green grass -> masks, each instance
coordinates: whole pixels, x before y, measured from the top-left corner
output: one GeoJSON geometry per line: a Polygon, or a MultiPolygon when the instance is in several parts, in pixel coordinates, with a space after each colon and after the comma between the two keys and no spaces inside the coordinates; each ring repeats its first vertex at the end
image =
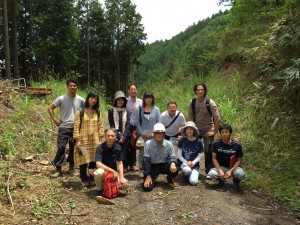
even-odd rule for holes
{"type": "Polygon", "coordinates": [[[168,80],[160,83],[164,85],[150,84],[140,87],[140,97],[146,89],[153,91],[156,101],[156,105],[160,107],[161,112],[166,110],[166,103],[170,100],[176,100],[178,107],[184,114],[187,118],[188,105],[189,101],[194,97],[193,88],[194,84],[200,82],[205,82],[208,88],[208,92],[207,96],[213,99],[216,103],[220,111],[222,122],[232,125],[233,129],[233,138],[241,142],[244,150],[243,166],[249,175],[246,181],[247,186],[260,190],[269,196],[273,198],[287,202],[296,209],[300,211],[300,168],[299,163],[300,159],[298,138],[296,136],[299,132],[299,121],[296,115],[283,113],[278,102],[272,96],[267,94],[262,90],[267,90],[268,85],[262,82],[259,91],[255,84],[246,79],[244,74],[237,73],[229,76],[220,76],[214,69],[212,72],[202,80],[195,76],[182,77],[177,80],[168,80]]]}

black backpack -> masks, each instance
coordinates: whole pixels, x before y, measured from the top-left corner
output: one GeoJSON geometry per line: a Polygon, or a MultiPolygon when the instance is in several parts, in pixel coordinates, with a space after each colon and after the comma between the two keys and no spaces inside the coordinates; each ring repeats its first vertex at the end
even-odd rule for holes
{"type": "MultiPolygon", "coordinates": [[[[196,114],[195,111],[196,98],[193,98],[192,100],[192,104],[193,118],[194,123],[195,121],[196,114]]],[[[210,98],[206,98],[206,107],[211,116],[212,117],[213,117],[212,114],[210,107],[210,98]]]]}

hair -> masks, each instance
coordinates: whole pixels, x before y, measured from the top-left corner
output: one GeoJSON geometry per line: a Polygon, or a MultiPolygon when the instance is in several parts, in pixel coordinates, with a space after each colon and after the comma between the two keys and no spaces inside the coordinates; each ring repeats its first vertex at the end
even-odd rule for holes
{"type": "Polygon", "coordinates": [[[175,104],[177,108],[177,103],[174,101],[170,101],[167,103],[167,107],[169,107],[170,104],[175,104]]]}
{"type": "Polygon", "coordinates": [[[105,128],[104,134],[106,135],[108,131],[110,131],[114,132],[115,135],[117,135],[117,130],[114,128],[107,128],[106,130],[105,128]]]}
{"type": "Polygon", "coordinates": [[[66,83],[68,87],[69,83],[71,83],[72,82],[76,84],[77,86],[78,84],[78,82],[76,78],[71,78],[67,79],[66,83]]]}
{"type": "Polygon", "coordinates": [[[220,134],[222,130],[228,130],[230,133],[231,135],[232,131],[232,127],[230,125],[226,124],[222,124],[221,126],[220,124],[219,130],[220,134]]]}
{"type": "Polygon", "coordinates": [[[136,88],[137,89],[138,89],[137,85],[135,83],[131,83],[127,86],[127,90],[129,90],[131,86],[135,86],[136,88]]]}
{"type": "Polygon", "coordinates": [[[89,107],[89,101],[88,101],[90,97],[96,97],[97,101],[95,105],[92,107],[94,111],[95,110],[99,110],[99,97],[95,92],[91,92],[87,95],[84,105],[84,107],[87,108],[89,107]]]}
{"type": "Polygon", "coordinates": [[[206,83],[198,83],[194,85],[194,91],[195,95],[198,87],[198,86],[202,86],[204,89],[204,96],[206,96],[207,92],[207,88],[205,84],[206,83]]]}
{"type": "Polygon", "coordinates": [[[153,101],[152,102],[152,106],[154,106],[155,102],[155,98],[152,92],[150,91],[148,91],[144,93],[143,98],[143,107],[147,106],[146,105],[145,100],[146,98],[151,97],[153,101]]]}
{"type": "Polygon", "coordinates": [[[196,137],[197,135],[197,133],[194,127],[190,126],[187,126],[184,130],[184,131],[186,135],[186,130],[187,128],[191,128],[193,131],[193,136],[196,137]]]}
{"type": "Polygon", "coordinates": [[[127,99],[124,97],[120,97],[116,99],[115,98],[113,105],[113,107],[117,107],[117,100],[121,98],[124,99],[124,102],[121,108],[126,108],[127,103],[127,99]]]}

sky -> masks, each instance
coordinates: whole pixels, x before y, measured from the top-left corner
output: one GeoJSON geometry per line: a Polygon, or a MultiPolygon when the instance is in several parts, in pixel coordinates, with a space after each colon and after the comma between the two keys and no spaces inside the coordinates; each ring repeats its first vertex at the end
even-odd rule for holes
{"type": "Polygon", "coordinates": [[[145,33],[147,33],[147,38],[146,42],[151,43],[155,42],[157,40],[169,40],[174,36],[178,34],[199,21],[209,17],[221,10],[224,11],[226,7],[217,5],[217,0],[131,0],[131,2],[137,6],[136,10],[142,17],[142,24],[144,25],[145,33]]]}

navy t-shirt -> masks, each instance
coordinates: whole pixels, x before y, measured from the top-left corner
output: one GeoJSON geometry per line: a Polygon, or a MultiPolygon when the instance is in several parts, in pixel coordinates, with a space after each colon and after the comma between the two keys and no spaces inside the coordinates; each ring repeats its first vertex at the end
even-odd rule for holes
{"type": "Polygon", "coordinates": [[[238,142],[234,140],[232,140],[230,144],[225,144],[221,139],[213,143],[213,147],[212,152],[216,153],[217,155],[217,161],[218,161],[220,166],[226,167],[230,167],[230,158],[234,155],[235,155],[239,158],[241,158],[243,156],[242,145],[238,142]]]}
{"type": "Polygon", "coordinates": [[[117,161],[122,161],[122,155],[121,146],[115,142],[114,145],[112,148],[107,148],[109,147],[105,144],[107,143],[105,142],[99,145],[98,145],[96,149],[95,162],[101,162],[105,165],[115,170],[117,170],[117,166],[116,165],[117,161]]]}
{"type": "MultiPolygon", "coordinates": [[[[203,146],[202,141],[198,138],[197,137],[194,141],[190,141],[186,138],[182,138],[178,143],[178,148],[181,148],[182,150],[182,155],[185,160],[189,161],[193,161],[199,154],[203,152],[203,146]]],[[[194,165],[194,168],[199,168],[199,161],[198,163],[194,165]]],[[[178,161],[180,166],[182,163],[179,159],[178,161]]]]}

